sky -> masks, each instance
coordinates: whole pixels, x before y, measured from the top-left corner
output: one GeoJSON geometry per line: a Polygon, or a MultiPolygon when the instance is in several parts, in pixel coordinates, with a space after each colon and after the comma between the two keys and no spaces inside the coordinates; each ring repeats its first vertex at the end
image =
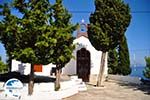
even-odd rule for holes
{"type": "MultiPolygon", "coordinates": [[[[140,66],[146,65],[145,64],[144,56],[150,56],[150,19],[150,8],[149,3],[150,5],[150,0],[124,0],[124,1],[127,5],[128,3],[131,10],[131,12],[132,18],[129,26],[125,34],[126,34],[128,44],[130,55],[131,65],[136,64],[140,66]]],[[[71,21],[73,24],[80,23],[83,18],[85,21],[85,23],[89,23],[89,17],[91,12],[94,12],[95,9],[94,4],[94,0],[63,0],[63,3],[66,8],[72,13],[72,17],[71,21]]],[[[1,55],[4,62],[6,59],[6,55],[5,50],[2,44],[0,44],[0,57],[1,55]]],[[[0,0],[0,3],[2,3],[11,0],[0,0]]],[[[14,11],[12,12],[18,15],[18,12],[14,11]]],[[[53,2],[56,0],[51,0],[49,1],[53,2]]],[[[76,34],[74,31],[73,35],[75,36],[76,34]]],[[[19,16],[21,16],[20,14],[19,16]]]]}

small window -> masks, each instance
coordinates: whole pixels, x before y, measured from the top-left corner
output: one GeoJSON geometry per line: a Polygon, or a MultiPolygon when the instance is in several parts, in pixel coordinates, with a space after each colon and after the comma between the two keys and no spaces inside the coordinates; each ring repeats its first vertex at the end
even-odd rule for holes
{"type": "Polygon", "coordinates": [[[39,65],[34,65],[34,72],[42,72],[42,65],[41,64],[39,65]]]}

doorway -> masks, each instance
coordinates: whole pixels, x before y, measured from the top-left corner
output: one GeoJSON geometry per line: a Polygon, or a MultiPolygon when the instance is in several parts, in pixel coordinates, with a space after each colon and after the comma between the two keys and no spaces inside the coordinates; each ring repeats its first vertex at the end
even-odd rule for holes
{"type": "Polygon", "coordinates": [[[81,48],[81,49],[77,51],[77,72],[78,78],[83,78],[81,79],[85,82],[89,82],[90,70],[91,61],[90,58],[90,52],[84,48],[81,48]]]}

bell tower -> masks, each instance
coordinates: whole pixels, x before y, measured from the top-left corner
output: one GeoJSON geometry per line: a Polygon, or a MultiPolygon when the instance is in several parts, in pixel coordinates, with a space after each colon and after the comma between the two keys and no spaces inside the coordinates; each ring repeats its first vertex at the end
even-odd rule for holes
{"type": "Polygon", "coordinates": [[[84,21],[83,18],[81,22],[81,23],[78,29],[77,30],[77,38],[78,38],[82,36],[86,37],[87,39],[88,37],[87,30],[87,26],[84,21]]]}

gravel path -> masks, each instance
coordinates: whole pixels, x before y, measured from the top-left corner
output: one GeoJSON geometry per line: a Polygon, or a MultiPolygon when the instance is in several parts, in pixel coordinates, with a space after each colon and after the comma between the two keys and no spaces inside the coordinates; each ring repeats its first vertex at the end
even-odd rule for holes
{"type": "Polygon", "coordinates": [[[69,97],[62,100],[150,100],[150,86],[141,85],[129,84],[119,83],[115,81],[111,81],[113,80],[106,82],[105,81],[105,85],[104,87],[100,87],[98,88],[97,86],[97,88],[91,85],[88,85],[88,90],[84,92],[80,92],[77,94],[71,97],[69,97]]]}

